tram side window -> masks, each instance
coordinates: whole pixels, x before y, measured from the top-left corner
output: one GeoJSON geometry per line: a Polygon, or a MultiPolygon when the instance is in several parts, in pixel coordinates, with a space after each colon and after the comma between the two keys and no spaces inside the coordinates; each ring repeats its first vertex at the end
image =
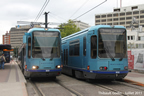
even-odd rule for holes
{"type": "Polygon", "coordinates": [[[84,37],[83,40],[83,55],[86,56],[86,37],[84,37]]]}
{"type": "Polygon", "coordinates": [[[79,48],[80,44],[79,40],[74,40],[70,42],[69,49],[69,55],[72,56],[79,56],[79,48]]]}
{"type": "Polygon", "coordinates": [[[91,58],[96,58],[97,56],[97,39],[96,35],[92,36],[91,37],[91,58]]]}
{"type": "Polygon", "coordinates": [[[26,54],[26,46],[25,48],[26,44],[24,44],[23,51],[23,56],[27,55],[26,54]]]}
{"type": "Polygon", "coordinates": [[[30,58],[31,54],[31,38],[28,38],[28,58],[30,58]]]}

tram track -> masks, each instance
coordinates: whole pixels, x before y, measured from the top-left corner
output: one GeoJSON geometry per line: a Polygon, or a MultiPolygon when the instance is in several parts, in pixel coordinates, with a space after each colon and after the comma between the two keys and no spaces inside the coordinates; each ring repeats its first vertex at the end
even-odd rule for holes
{"type": "MultiPolygon", "coordinates": [[[[67,87],[63,84],[57,80],[53,80],[53,82],[54,82],[65,89],[65,90],[69,91],[72,96],[83,96],[83,95],[76,91],[72,89],[67,87]]],[[[31,80],[27,80],[32,86],[37,95],[38,96],[46,96],[42,91],[37,84],[37,82],[31,80]]],[[[65,92],[65,91],[64,90],[64,92],[65,92]]]]}
{"type": "Polygon", "coordinates": [[[29,80],[30,83],[33,87],[35,91],[38,96],[44,96],[44,95],[38,87],[34,81],[29,80]]]}
{"type": "Polygon", "coordinates": [[[95,85],[108,90],[108,91],[112,91],[111,94],[112,95],[117,95],[128,96],[130,96],[123,93],[122,92],[109,87],[105,86],[101,84],[95,84],[95,85]]]}
{"type": "MultiPolygon", "coordinates": [[[[110,93],[111,94],[108,94],[108,91],[107,94],[108,95],[117,95],[126,96],[130,96],[128,95],[127,95],[118,90],[116,90],[110,87],[106,86],[102,84],[90,82],[89,81],[86,83],[89,83],[93,85],[95,85],[104,89],[108,90],[110,93]]],[[[104,95],[106,93],[99,93],[104,95]]]]}
{"type": "Polygon", "coordinates": [[[77,96],[83,96],[83,95],[76,91],[67,87],[63,84],[58,81],[55,81],[55,82],[70,92],[76,95],[77,96]]]}
{"type": "MultiPolygon", "coordinates": [[[[34,96],[58,96],[55,94],[58,94],[60,96],[91,96],[95,94],[97,96],[116,96],[144,96],[144,91],[143,87],[135,85],[130,84],[125,82],[118,81],[114,81],[108,82],[104,80],[104,82],[100,80],[96,81],[97,80],[92,81],[78,80],[74,78],[63,75],[64,76],[59,77],[55,80],[42,80],[42,81],[38,79],[39,80],[28,80],[29,84],[30,82],[36,94],[39,94],[34,96]],[[128,93],[129,91],[134,93],[128,93]],[[94,93],[91,93],[92,92],[94,93]]],[[[30,95],[28,96],[32,96],[34,95],[30,95]]]]}
{"type": "Polygon", "coordinates": [[[111,95],[115,95],[128,96],[143,96],[144,90],[144,88],[143,87],[131,84],[119,81],[112,81],[113,85],[114,83],[116,84],[120,84],[121,87],[123,85],[123,88],[126,88],[124,86],[129,87],[131,89],[140,90],[138,91],[132,91],[128,93],[129,92],[122,92],[122,90],[117,90],[117,88],[115,88],[116,86],[115,87],[113,86],[114,88],[107,86],[109,85],[99,83],[87,82],[89,83],[97,86],[108,90],[111,91],[111,95]]]}

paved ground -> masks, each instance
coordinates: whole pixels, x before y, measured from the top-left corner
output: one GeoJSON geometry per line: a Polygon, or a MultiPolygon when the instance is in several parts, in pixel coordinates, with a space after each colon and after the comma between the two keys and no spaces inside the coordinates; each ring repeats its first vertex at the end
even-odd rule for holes
{"type": "Polygon", "coordinates": [[[11,61],[10,63],[7,63],[4,65],[5,69],[0,69],[0,96],[28,96],[25,84],[26,84],[26,81],[17,64],[15,61],[11,61]]]}

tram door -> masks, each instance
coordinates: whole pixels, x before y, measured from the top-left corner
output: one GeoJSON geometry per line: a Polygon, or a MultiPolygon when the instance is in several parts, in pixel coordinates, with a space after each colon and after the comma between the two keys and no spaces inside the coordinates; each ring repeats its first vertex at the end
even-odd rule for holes
{"type": "Polygon", "coordinates": [[[66,53],[64,48],[64,54],[63,61],[64,65],[66,65],[65,61],[66,62],[65,56],[66,58],[66,53]]]}
{"type": "Polygon", "coordinates": [[[64,65],[68,65],[68,49],[64,49],[64,65]]]}
{"type": "Polygon", "coordinates": [[[86,68],[87,60],[86,54],[87,56],[86,51],[87,51],[86,46],[86,36],[84,36],[83,39],[83,62],[82,60],[83,64],[83,68],[86,68]]]}
{"type": "Polygon", "coordinates": [[[68,65],[68,49],[66,49],[66,65],[68,65]]]}

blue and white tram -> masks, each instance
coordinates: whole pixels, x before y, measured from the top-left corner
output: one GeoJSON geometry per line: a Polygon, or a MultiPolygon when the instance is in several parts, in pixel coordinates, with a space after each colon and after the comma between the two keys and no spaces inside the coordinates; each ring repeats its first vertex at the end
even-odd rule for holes
{"type": "Polygon", "coordinates": [[[31,28],[23,37],[23,43],[21,47],[19,49],[19,55],[20,67],[26,78],[35,77],[55,77],[61,74],[61,58],[60,54],[61,42],[61,35],[59,30],[58,29],[54,29],[38,28],[31,28]]]}
{"type": "Polygon", "coordinates": [[[127,35],[125,27],[116,25],[115,26],[105,25],[97,25],[81,31],[70,35],[66,37],[62,38],[62,61],[63,67],[62,72],[69,75],[72,75],[78,78],[98,79],[120,79],[124,78],[127,74],[128,72],[128,67],[127,48],[127,35]]]}

